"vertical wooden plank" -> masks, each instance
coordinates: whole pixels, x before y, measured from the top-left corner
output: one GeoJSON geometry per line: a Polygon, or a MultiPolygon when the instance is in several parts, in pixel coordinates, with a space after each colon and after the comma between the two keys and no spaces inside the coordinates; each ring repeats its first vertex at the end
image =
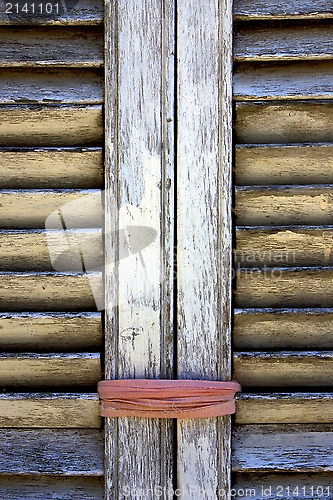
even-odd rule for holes
{"type": "MultiPolygon", "coordinates": [[[[231,115],[232,27],[231,0],[178,0],[178,85],[177,200],[178,271],[178,378],[185,379],[229,380],[231,375],[230,317],[231,313],[231,115]]],[[[230,416],[218,419],[178,420],[178,486],[184,500],[203,498],[230,498],[230,416]]]]}
{"type": "MultiPolygon", "coordinates": [[[[172,378],[173,353],[172,319],[173,241],[173,177],[174,151],[173,140],[174,86],[174,13],[173,0],[107,0],[105,28],[106,50],[105,72],[106,76],[106,143],[105,156],[106,178],[106,324],[106,378],[172,378]],[[120,241],[115,241],[115,234],[129,226],[144,226],[138,237],[140,241],[129,240],[131,251],[145,239],[145,226],[156,232],[156,239],[144,249],[118,261],[120,241]]],[[[156,488],[172,489],[172,421],[154,419],[120,418],[106,420],[106,498],[110,500],[129,498],[154,498],[156,488]]]]}

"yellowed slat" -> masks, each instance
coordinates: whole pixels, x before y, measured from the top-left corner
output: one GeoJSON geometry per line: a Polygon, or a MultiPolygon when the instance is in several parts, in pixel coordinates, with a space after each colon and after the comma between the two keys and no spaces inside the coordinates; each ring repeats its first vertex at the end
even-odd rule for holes
{"type": "Polygon", "coordinates": [[[102,107],[98,105],[94,106],[61,106],[57,107],[34,105],[22,105],[18,106],[0,106],[1,121],[0,124],[0,147],[17,146],[31,146],[35,147],[44,146],[92,146],[101,144],[103,136],[102,107]]]}
{"type": "Polygon", "coordinates": [[[240,350],[255,349],[255,350],[286,349],[333,349],[333,309],[306,309],[236,309],[234,316],[233,341],[235,349],[240,350]]]}
{"type": "Polygon", "coordinates": [[[14,351],[37,352],[42,351],[46,352],[69,351],[92,350],[101,349],[103,342],[102,320],[101,313],[84,312],[78,313],[51,313],[0,313],[0,349],[3,351],[14,351]]]}
{"type": "Polygon", "coordinates": [[[23,428],[101,428],[100,407],[98,394],[52,393],[53,394],[37,393],[23,393],[19,394],[4,394],[0,395],[0,427],[23,428]]]}
{"type": "Polygon", "coordinates": [[[234,0],[234,18],[238,20],[261,20],[265,19],[269,20],[278,19],[310,19],[333,18],[333,10],[331,0],[295,0],[291,1],[285,0],[234,0]]]}
{"type": "Polygon", "coordinates": [[[333,380],[333,352],[250,352],[234,353],[234,378],[244,387],[328,387],[332,386],[333,380]]]}
{"type": "Polygon", "coordinates": [[[291,225],[295,224],[320,225],[330,224],[333,219],[333,192],[331,186],[275,186],[273,187],[240,187],[236,189],[235,202],[236,224],[241,225],[291,225]]]}
{"type": "Polygon", "coordinates": [[[21,388],[38,387],[42,388],[55,387],[95,386],[101,378],[101,361],[99,353],[89,353],[57,354],[54,353],[50,354],[0,354],[0,386],[5,389],[14,388],[21,388]]]}
{"type": "Polygon", "coordinates": [[[242,394],[238,396],[236,403],[236,424],[268,424],[277,423],[281,424],[296,423],[333,423],[333,393],[277,393],[257,394],[242,394]]]}
{"type": "Polygon", "coordinates": [[[2,500],[44,500],[53,498],[58,500],[104,500],[104,484],[102,477],[91,478],[81,477],[76,478],[63,476],[57,477],[48,477],[37,475],[37,477],[15,476],[0,476],[0,494],[2,500]]]}
{"type": "Polygon", "coordinates": [[[13,67],[17,66],[24,67],[58,66],[67,67],[102,67],[103,63],[103,33],[101,28],[89,27],[79,27],[75,28],[69,27],[64,28],[58,27],[39,27],[37,28],[8,26],[0,28],[0,63],[2,67],[13,67]]]}
{"type": "Polygon", "coordinates": [[[5,312],[10,311],[71,311],[96,310],[96,302],[91,287],[92,283],[95,295],[99,301],[103,301],[103,281],[101,273],[94,273],[88,279],[87,275],[59,273],[0,273],[0,310],[5,312]]]}
{"type": "Polygon", "coordinates": [[[314,184],[333,183],[333,144],[302,144],[290,145],[240,145],[236,147],[235,156],[236,167],[235,169],[236,183],[239,185],[260,185],[283,184],[314,184]]]}
{"type": "Polygon", "coordinates": [[[333,268],[293,268],[285,269],[276,267],[259,269],[246,269],[237,272],[235,295],[236,307],[252,307],[256,308],[269,307],[333,307],[333,268]]]}

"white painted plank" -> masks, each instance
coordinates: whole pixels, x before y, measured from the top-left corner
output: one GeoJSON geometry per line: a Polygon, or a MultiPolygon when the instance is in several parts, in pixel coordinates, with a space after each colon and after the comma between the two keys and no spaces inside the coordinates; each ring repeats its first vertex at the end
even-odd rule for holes
{"type": "MultiPolygon", "coordinates": [[[[178,378],[185,379],[229,380],[231,375],[230,321],[231,199],[231,127],[232,15],[230,1],[202,1],[186,0],[178,3],[178,162],[177,183],[178,187],[177,218],[178,254],[178,378]]],[[[230,495],[230,417],[217,419],[178,421],[178,484],[184,500],[198,498],[199,488],[215,492],[218,487],[222,493],[220,498],[228,499],[230,495]]]]}

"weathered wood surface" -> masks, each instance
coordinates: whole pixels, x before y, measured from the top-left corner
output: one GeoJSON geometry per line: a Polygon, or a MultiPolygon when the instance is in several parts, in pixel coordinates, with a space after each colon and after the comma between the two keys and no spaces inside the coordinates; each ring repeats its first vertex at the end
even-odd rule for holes
{"type": "Polygon", "coordinates": [[[234,378],[244,387],[330,387],[333,383],[333,354],[331,351],[309,352],[286,352],[246,352],[234,353],[233,359],[234,363],[234,378]]]}
{"type": "Polygon", "coordinates": [[[1,445],[0,464],[0,475],[46,475],[85,476],[103,476],[103,432],[95,429],[75,430],[53,429],[34,430],[20,429],[1,429],[0,434],[1,445]]]}
{"type": "Polygon", "coordinates": [[[0,147],[17,146],[21,147],[28,146],[38,147],[41,146],[91,146],[102,144],[103,134],[102,108],[100,105],[74,106],[61,106],[57,107],[34,105],[26,105],[6,106],[4,105],[0,107],[1,120],[0,125],[0,147]]]}
{"type": "MultiPolygon", "coordinates": [[[[174,119],[174,67],[175,47],[174,0],[121,0],[106,2],[105,61],[106,78],[105,103],[105,142],[106,198],[105,212],[106,224],[106,295],[107,303],[105,331],[106,339],[106,378],[173,378],[173,267],[174,243],[173,239],[174,119]],[[114,267],[120,243],[109,235],[129,224],[145,225],[155,228],[157,239],[142,252],[145,268],[137,255],[131,256],[114,267]]],[[[173,423],[169,420],[122,418],[106,420],[106,499],[125,498],[125,486],[147,490],[157,487],[172,489],[173,461],[173,423]]]]}
{"type": "MultiPolygon", "coordinates": [[[[44,393],[11,393],[11,394],[0,394],[0,428],[95,428],[99,429],[101,426],[100,407],[98,394],[54,393],[50,394],[44,393]]],[[[0,481],[0,492],[1,490],[1,479],[0,481]]]]}
{"type": "Polygon", "coordinates": [[[233,452],[232,456],[234,472],[256,472],[260,471],[293,472],[333,472],[333,456],[331,452],[333,445],[333,425],[254,425],[236,426],[233,433],[233,452]]]}
{"type": "Polygon", "coordinates": [[[91,286],[92,283],[98,301],[102,301],[103,293],[103,278],[101,272],[91,273],[91,276],[75,273],[20,273],[0,272],[0,311],[6,312],[11,311],[85,311],[96,311],[96,303],[91,286]]]}
{"type": "MultiPolygon", "coordinates": [[[[78,228],[95,228],[102,227],[103,223],[102,195],[100,190],[0,190],[0,228],[24,228],[45,228],[46,220],[47,219],[47,229],[61,229],[59,218],[55,216],[54,220],[48,218],[54,212],[60,211],[63,215],[64,222],[67,229],[78,228]]],[[[55,244],[57,243],[56,234],[55,236],[55,244]]]]}
{"type": "MultiPolygon", "coordinates": [[[[53,11],[53,15],[48,16],[44,14],[36,16],[28,15],[21,13],[18,15],[6,15],[5,0],[0,1],[0,25],[6,25],[10,24],[30,26],[31,25],[73,25],[77,26],[82,25],[86,26],[93,25],[101,25],[103,22],[104,6],[102,0],[79,0],[77,4],[71,7],[65,11],[60,1],[58,9],[59,14],[56,14],[55,5],[58,2],[51,2],[54,6],[53,11]]],[[[14,6],[11,12],[16,13],[16,9],[14,6]]],[[[44,10],[46,4],[43,4],[44,10]]],[[[15,2],[11,3],[15,6],[15,2]]]]}
{"type": "Polygon", "coordinates": [[[333,119],[333,102],[329,100],[325,101],[317,100],[318,101],[272,102],[248,102],[236,103],[235,123],[236,137],[236,142],[243,143],[266,143],[271,144],[276,143],[283,144],[313,142],[333,142],[333,130],[331,126],[333,119]]]}
{"type": "Polygon", "coordinates": [[[265,0],[234,0],[234,18],[237,20],[260,20],[287,19],[310,19],[333,18],[333,7],[330,0],[294,0],[291,2],[287,0],[269,0],[268,2],[265,0]]]}
{"type": "Polygon", "coordinates": [[[45,477],[37,475],[36,477],[12,476],[0,477],[0,493],[2,500],[43,500],[47,499],[58,500],[104,500],[104,487],[103,478],[94,478],[80,477],[76,478],[66,477],[45,477]]]}
{"type": "Polygon", "coordinates": [[[37,352],[60,352],[85,350],[85,351],[101,349],[103,344],[103,337],[101,313],[85,312],[77,313],[27,313],[23,312],[21,313],[0,313],[0,347],[1,351],[13,352],[14,351],[37,352]]]}
{"type": "Polygon", "coordinates": [[[2,189],[30,189],[51,188],[55,189],[74,188],[79,189],[90,188],[88,189],[101,188],[103,185],[103,169],[102,148],[93,148],[4,148],[0,149],[0,185],[2,189]]]}
{"type": "Polygon", "coordinates": [[[235,26],[234,35],[234,61],[241,61],[311,60],[331,59],[333,54],[333,42],[332,38],[333,30],[333,25],[329,22],[323,22],[301,23],[245,23],[235,26]]]}
{"type": "MultiPolygon", "coordinates": [[[[183,379],[230,380],[231,372],[231,172],[232,131],[231,108],[232,90],[231,86],[232,70],[232,1],[212,2],[189,0],[178,4],[178,147],[177,181],[178,191],[177,218],[178,278],[178,346],[177,350],[178,378],[183,379]]],[[[220,498],[230,499],[230,417],[217,419],[178,421],[178,485],[183,490],[182,499],[197,499],[199,489],[215,491],[218,487],[223,492],[220,498]]]]}
{"type": "Polygon", "coordinates": [[[333,309],[304,309],[236,309],[234,316],[233,339],[235,350],[242,350],[253,349],[257,350],[284,349],[327,349],[333,349],[333,309]]]}
{"type": "Polygon", "coordinates": [[[2,68],[0,79],[0,104],[103,104],[103,75],[100,70],[88,69],[81,70],[72,68],[70,69],[30,69],[22,71],[22,68],[14,68],[7,70],[2,68]]]}
{"type": "Polygon", "coordinates": [[[51,262],[50,250],[53,256],[56,253],[63,256],[64,262],[60,269],[56,267],[56,271],[83,271],[82,264],[79,248],[84,249],[84,260],[86,264],[92,268],[99,269],[103,266],[104,256],[102,229],[86,229],[82,230],[67,230],[65,239],[63,231],[51,230],[47,231],[41,230],[0,230],[0,270],[23,271],[53,271],[54,268],[51,262]],[[72,248],[78,249],[76,253],[71,254],[69,250],[69,241],[72,248]],[[51,245],[51,249],[47,245],[51,245]]]}
{"type": "Polygon", "coordinates": [[[50,354],[11,354],[0,354],[0,385],[1,389],[38,387],[39,388],[60,387],[95,386],[101,378],[101,358],[100,353],[78,353],[58,354],[54,353],[50,354]]]}
{"type": "Polygon", "coordinates": [[[331,83],[333,78],[333,66],[330,61],[318,62],[305,61],[307,62],[266,64],[264,63],[248,64],[244,63],[237,65],[233,77],[233,98],[238,101],[257,100],[318,99],[331,99],[333,96],[333,91],[331,83]]]}
{"type": "Polygon", "coordinates": [[[44,66],[77,67],[103,67],[103,38],[101,28],[87,27],[82,28],[78,27],[68,27],[64,28],[58,27],[44,27],[32,28],[24,26],[20,27],[7,26],[0,29],[0,63],[2,67],[40,67],[44,66]]]}
{"type": "Polygon", "coordinates": [[[299,224],[314,225],[322,225],[331,223],[333,215],[333,194],[331,185],[303,186],[243,187],[236,188],[235,199],[235,218],[236,224],[241,225],[255,226],[260,225],[295,225],[299,224]]]}
{"type": "Polygon", "coordinates": [[[333,144],[299,144],[295,145],[287,144],[282,145],[237,145],[235,152],[235,180],[237,185],[254,185],[297,184],[303,185],[333,183],[333,144]]]}
{"type": "Polygon", "coordinates": [[[246,267],[269,266],[282,266],[286,267],[299,266],[333,266],[333,260],[332,244],[333,240],[333,227],[326,227],[291,226],[289,227],[278,227],[270,228],[266,227],[246,228],[242,228],[238,227],[236,231],[236,247],[234,253],[236,266],[246,267]]]}
{"type": "Polygon", "coordinates": [[[297,498],[303,500],[314,500],[314,495],[318,498],[325,494],[327,498],[332,498],[331,486],[332,482],[332,475],[323,473],[305,474],[296,473],[286,474],[260,474],[248,473],[250,474],[235,473],[233,479],[233,488],[236,489],[234,499],[244,499],[244,491],[247,492],[247,496],[260,500],[267,500],[267,498],[278,498],[282,500],[289,500],[292,498],[297,498]],[[327,489],[329,486],[329,492],[327,489]]]}
{"type": "Polygon", "coordinates": [[[312,423],[316,424],[325,423],[333,423],[333,393],[286,393],[246,394],[238,395],[236,403],[236,424],[276,424],[301,423],[305,424],[312,423]]]}
{"type": "Polygon", "coordinates": [[[235,300],[236,307],[251,307],[255,308],[276,307],[333,307],[333,268],[329,267],[325,268],[290,268],[284,269],[272,266],[274,268],[252,269],[246,269],[238,271],[236,279],[235,300]]]}
{"type": "Polygon", "coordinates": [[[45,477],[37,475],[28,477],[20,476],[10,476],[0,477],[0,495],[3,500],[43,500],[52,498],[52,500],[83,500],[104,500],[104,489],[103,478],[97,477],[92,478],[86,477],[71,478],[65,477],[45,477]]]}

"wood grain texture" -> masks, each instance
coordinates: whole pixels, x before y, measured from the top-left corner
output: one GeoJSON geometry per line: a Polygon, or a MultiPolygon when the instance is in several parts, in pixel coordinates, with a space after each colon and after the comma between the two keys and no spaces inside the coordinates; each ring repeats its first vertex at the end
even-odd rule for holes
{"type": "Polygon", "coordinates": [[[333,227],[325,227],[291,226],[289,227],[279,227],[269,228],[265,227],[247,228],[237,228],[236,233],[236,247],[234,251],[235,263],[236,267],[279,266],[289,267],[296,266],[333,266],[333,253],[331,252],[333,237],[333,227]]]}
{"type": "MultiPolygon", "coordinates": [[[[102,0],[80,0],[65,11],[61,3],[58,8],[59,14],[56,15],[55,9],[52,15],[48,16],[44,14],[33,16],[31,14],[27,17],[24,13],[17,15],[9,15],[5,13],[5,0],[0,1],[0,25],[6,25],[11,24],[28,26],[33,25],[54,25],[77,26],[82,25],[86,26],[93,25],[101,25],[103,21],[104,8],[102,0]]],[[[15,12],[15,6],[12,10],[15,12]]],[[[55,5],[56,1],[52,3],[55,5]]]]}
{"type": "MultiPolygon", "coordinates": [[[[117,2],[106,2],[105,23],[106,58],[105,127],[106,210],[106,235],[132,224],[148,226],[156,230],[157,239],[142,252],[145,268],[136,254],[114,266],[119,250],[119,241],[106,236],[106,295],[107,299],[106,322],[106,378],[172,378],[173,372],[172,290],[173,282],[173,218],[174,138],[174,4],[172,0],[121,0],[117,2]]],[[[111,500],[125,498],[125,487],[142,488],[146,491],[157,486],[172,489],[173,459],[173,425],[171,420],[120,418],[117,423],[114,419],[106,419],[106,499],[111,500]]]]}
{"type": "MultiPolygon", "coordinates": [[[[47,230],[56,229],[61,229],[60,220],[56,215],[51,219],[49,218],[53,213],[58,214],[59,210],[63,215],[65,224],[65,228],[95,228],[102,227],[103,223],[102,194],[100,190],[0,190],[0,227],[5,228],[44,228],[47,220],[47,230]]],[[[57,244],[57,239],[55,234],[55,244],[57,244]]]]}
{"type": "Polygon", "coordinates": [[[242,270],[237,272],[236,282],[235,297],[236,307],[252,307],[256,308],[275,307],[333,307],[333,270],[331,267],[319,268],[288,268],[286,269],[277,267],[267,268],[242,270]]]}
{"type": "Polygon", "coordinates": [[[315,350],[320,349],[333,349],[333,310],[324,308],[316,309],[303,309],[236,309],[234,315],[233,341],[236,350],[243,350],[252,349],[256,350],[285,349],[311,349],[315,350]]]}
{"type": "Polygon", "coordinates": [[[2,272],[0,275],[0,311],[6,312],[11,311],[19,312],[24,311],[96,311],[96,303],[91,286],[93,283],[93,289],[98,300],[102,300],[103,292],[103,279],[101,273],[92,273],[91,279],[86,275],[75,273],[20,273],[2,272]]]}
{"type": "Polygon", "coordinates": [[[304,186],[240,187],[236,188],[235,199],[235,218],[236,224],[240,225],[255,226],[260,225],[264,226],[279,225],[295,225],[299,224],[314,225],[323,225],[331,223],[333,214],[333,194],[331,185],[322,185],[318,186],[304,186]]]}
{"type": "Polygon", "coordinates": [[[333,183],[333,144],[297,144],[293,145],[289,144],[279,145],[237,145],[235,152],[235,180],[237,185],[253,185],[296,184],[303,185],[333,183]]]}
{"type": "Polygon", "coordinates": [[[73,478],[69,477],[48,477],[37,475],[36,477],[32,476],[26,477],[22,476],[10,476],[0,477],[0,495],[3,500],[44,500],[50,498],[53,500],[104,500],[104,487],[103,478],[98,477],[94,478],[84,477],[73,478]]]}
{"type": "Polygon", "coordinates": [[[0,79],[0,104],[103,104],[103,76],[101,71],[90,69],[56,69],[48,68],[47,70],[43,69],[26,70],[22,71],[22,68],[12,68],[8,70],[2,68],[0,79]]]}
{"type": "Polygon", "coordinates": [[[0,149],[0,185],[1,189],[36,189],[41,188],[64,189],[68,188],[85,189],[94,189],[103,187],[103,169],[102,148],[93,148],[4,148],[0,149]]]}
{"type": "Polygon", "coordinates": [[[240,61],[312,60],[332,59],[333,45],[332,39],[333,27],[332,22],[323,22],[307,23],[301,22],[285,23],[244,23],[235,26],[234,35],[234,61],[240,61]]]}
{"type": "Polygon", "coordinates": [[[76,313],[29,313],[21,312],[19,313],[0,313],[0,350],[10,352],[18,351],[33,352],[58,352],[75,351],[85,350],[85,351],[101,349],[103,342],[103,337],[101,313],[86,312],[76,313]]]}
{"type": "Polygon", "coordinates": [[[333,353],[330,351],[323,351],[319,352],[248,352],[234,353],[233,359],[234,363],[234,378],[244,387],[328,387],[332,386],[333,380],[333,353]]]}
{"type": "Polygon", "coordinates": [[[283,144],[313,142],[333,142],[333,132],[331,126],[333,118],[333,104],[330,100],[325,101],[317,100],[318,101],[274,102],[251,102],[236,103],[235,127],[236,131],[236,142],[241,143],[270,143],[283,144]]]}
{"type": "Polygon", "coordinates": [[[333,78],[333,66],[331,61],[319,61],[313,62],[309,61],[303,62],[299,61],[294,63],[242,63],[237,65],[233,77],[233,96],[236,101],[260,100],[327,99],[333,98],[333,91],[331,83],[333,78]]]}
{"type": "Polygon", "coordinates": [[[247,394],[245,393],[238,396],[236,403],[236,424],[289,424],[293,423],[298,424],[310,424],[333,423],[333,393],[285,393],[247,394]]]}
{"type": "MultiPolygon", "coordinates": [[[[13,393],[0,395],[0,428],[94,428],[99,429],[101,425],[99,399],[98,394],[52,393],[53,394],[39,393],[13,393]]],[[[1,480],[0,482],[0,492],[1,490],[1,480]]]]}
{"type": "Polygon", "coordinates": [[[41,67],[45,66],[78,67],[103,67],[103,38],[101,29],[92,27],[69,27],[63,28],[55,26],[50,28],[44,27],[35,28],[6,26],[0,28],[0,63],[2,67],[41,67]]]}
{"type": "Polygon", "coordinates": [[[50,354],[11,354],[0,354],[0,386],[2,390],[14,388],[28,388],[33,387],[46,389],[53,387],[60,387],[95,386],[101,378],[101,364],[100,353],[58,354],[54,353],[50,354]]]}
{"type": "Polygon", "coordinates": [[[2,119],[0,125],[0,147],[17,146],[21,147],[28,146],[36,147],[43,146],[92,146],[101,145],[103,136],[102,107],[98,105],[92,106],[62,106],[56,107],[52,106],[28,105],[6,106],[2,105],[0,109],[2,119]]]}
{"type": "Polygon", "coordinates": [[[45,476],[49,475],[60,476],[99,476],[103,476],[103,432],[95,429],[76,430],[54,429],[33,430],[21,429],[1,429],[0,434],[1,441],[0,470],[0,475],[32,475],[45,476]]]}
{"type": "Polygon", "coordinates": [[[333,428],[331,424],[325,425],[248,425],[235,427],[233,435],[233,472],[244,472],[273,471],[280,472],[331,472],[333,468],[333,458],[331,452],[333,444],[333,428]]]}
{"type": "Polygon", "coordinates": [[[293,0],[292,2],[285,0],[271,0],[268,2],[264,0],[234,0],[234,18],[237,20],[260,20],[289,19],[310,19],[333,18],[333,8],[331,2],[328,0],[293,0]]]}
{"type": "MultiPolygon", "coordinates": [[[[215,1],[209,2],[188,0],[178,4],[178,165],[177,170],[178,200],[177,204],[178,274],[178,346],[177,350],[178,378],[185,379],[229,380],[231,375],[230,321],[231,301],[231,139],[232,125],[231,119],[232,29],[231,1],[215,1]]],[[[202,421],[178,420],[178,483],[184,499],[197,498],[199,489],[214,491],[218,488],[223,492],[221,498],[226,499],[230,498],[230,417],[202,421]]]]}

